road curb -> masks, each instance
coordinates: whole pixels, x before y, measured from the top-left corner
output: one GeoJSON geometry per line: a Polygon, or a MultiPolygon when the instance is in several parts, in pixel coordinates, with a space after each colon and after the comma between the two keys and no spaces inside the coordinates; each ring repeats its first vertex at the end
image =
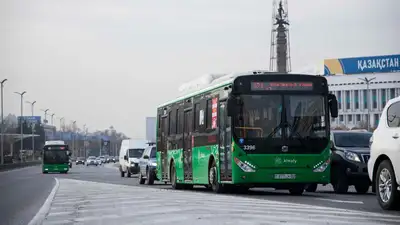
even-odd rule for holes
{"type": "Polygon", "coordinates": [[[42,206],[38,212],[28,224],[29,225],[41,225],[45,219],[50,209],[51,205],[52,202],[59,187],[59,182],[57,178],[55,178],[56,183],[51,192],[42,206]]]}

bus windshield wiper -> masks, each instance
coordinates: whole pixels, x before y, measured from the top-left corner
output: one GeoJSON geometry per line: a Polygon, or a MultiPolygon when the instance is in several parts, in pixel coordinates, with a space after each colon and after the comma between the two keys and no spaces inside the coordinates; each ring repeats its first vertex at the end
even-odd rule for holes
{"type": "Polygon", "coordinates": [[[294,130],[293,126],[288,123],[287,122],[286,127],[288,127],[291,133],[291,134],[288,138],[292,137],[292,133],[293,134],[295,133],[298,137],[299,135],[299,139],[298,139],[301,145],[305,147],[306,147],[306,146],[303,140],[302,140],[303,138],[300,134],[299,132],[294,130]]]}
{"type": "Polygon", "coordinates": [[[277,126],[275,127],[273,131],[272,131],[270,135],[267,136],[267,139],[273,137],[278,131],[282,126],[283,122],[282,122],[277,126]]]}

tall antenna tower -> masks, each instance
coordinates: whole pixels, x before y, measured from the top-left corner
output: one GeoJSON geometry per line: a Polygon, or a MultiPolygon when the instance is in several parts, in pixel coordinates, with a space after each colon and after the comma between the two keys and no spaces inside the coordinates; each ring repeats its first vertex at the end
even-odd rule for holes
{"type": "Polygon", "coordinates": [[[270,58],[270,71],[282,73],[286,73],[291,71],[290,43],[289,33],[288,4],[287,0],[278,0],[273,0],[272,22],[271,35],[270,58]]]}

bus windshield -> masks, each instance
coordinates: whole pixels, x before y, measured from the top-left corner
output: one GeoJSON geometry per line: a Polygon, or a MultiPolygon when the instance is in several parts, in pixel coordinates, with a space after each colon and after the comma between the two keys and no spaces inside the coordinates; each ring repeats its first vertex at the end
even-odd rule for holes
{"type": "Polygon", "coordinates": [[[263,138],[268,137],[281,122],[281,116],[282,96],[278,95],[242,95],[241,98],[240,105],[238,105],[238,111],[235,117],[235,132],[237,137],[242,138],[263,138]]]}
{"type": "Polygon", "coordinates": [[[234,122],[235,130],[234,128],[235,135],[239,138],[249,139],[260,138],[283,138],[283,131],[286,131],[286,138],[300,138],[321,137],[326,138],[328,133],[325,124],[325,100],[323,96],[319,95],[241,95],[240,102],[234,122]]]}
{"type": "Polygon", "coordinates": [[[43,163],[46,164],[59,164],[68,163],[69,161],[69,157],[66,151],[60,150],[45,150],[43,156],[43,163]]]}

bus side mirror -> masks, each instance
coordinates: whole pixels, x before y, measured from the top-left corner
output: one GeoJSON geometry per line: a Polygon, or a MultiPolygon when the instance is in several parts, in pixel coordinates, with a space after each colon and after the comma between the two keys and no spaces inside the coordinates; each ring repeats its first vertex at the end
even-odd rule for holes
{"type": "Polygon", "coordinates": [[[336,118],[338,117],[338,102],[336,96],[332,94],[329,94],[328,97],[328,103],[330,111],[331,117],[336,118]]]}
{"type": "Polygon", "coordinates": [[[124,159],[124,160],[128,160],[127,156],[125,154],[124,159]]]}

